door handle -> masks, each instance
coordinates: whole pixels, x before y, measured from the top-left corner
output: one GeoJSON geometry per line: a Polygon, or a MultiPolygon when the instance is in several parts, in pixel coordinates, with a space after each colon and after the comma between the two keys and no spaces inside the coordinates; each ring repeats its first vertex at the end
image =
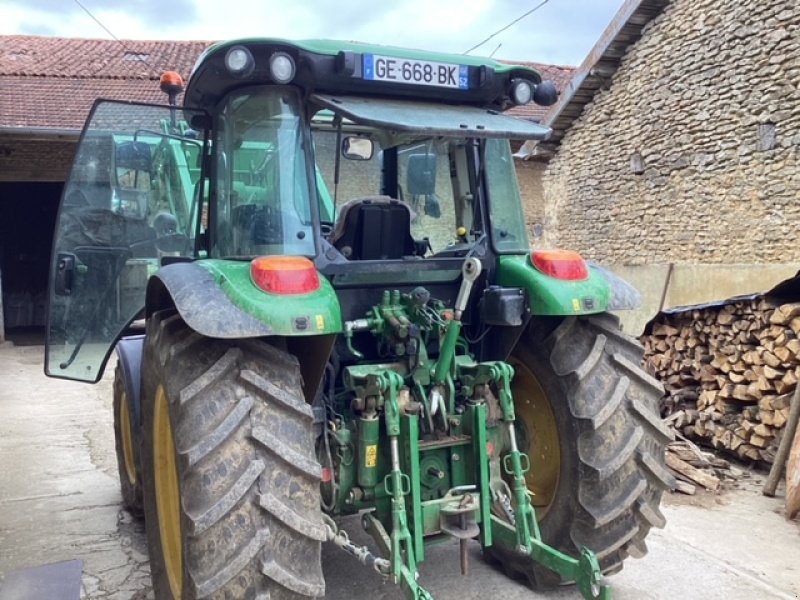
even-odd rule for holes
{"type": "Polygon", "coordinates": [[[64,252],[58,252],[56,262],[56,268],[54,280],[54,291],[56,295],[67,296],[71,294],[71,290],[73,283],[76,260],[75,254],[64,252]]]}

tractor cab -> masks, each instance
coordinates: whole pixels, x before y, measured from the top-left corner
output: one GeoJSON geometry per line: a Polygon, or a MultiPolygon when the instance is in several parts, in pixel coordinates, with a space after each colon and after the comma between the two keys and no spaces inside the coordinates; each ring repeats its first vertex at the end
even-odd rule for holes
{"type": "MultiPolygon", "coordinates": [[[[465,56],[435,55],[400,49],[318,41],[249,40],[212,46],[201,58],[186,88],[183,107],[97,101],[88,119],[60,211],[55,239],[48,330],[47,374],[92,382],[98,379],[115,341],[144,313],[147,281],[164,263],[201,259],[212,279],[231,285],[225,293],[235,306],[228,312],[263,318],[265,298],[244,272],[243,286],[237,286],[220,261],[234,261],[237,267],[263,255],[303,257],[330,282],[339,297],[351,296],[305,329],[290,325],[310,321],[305,313],[270,317],[271,332],[302,335],[331,333],[377,300],[385,284],[439,283],[445,299],[455,300],[464,256],[471,252],[493,256],[528,253],[528,242],[508,139],[546,138],[547,128],[503,115],[502,110],[518,103],[555,101],[554,89],[533,70],[465,56]]],[[[173,101],[180,87],[170,73],[161,84],[173,101]]],[[[251,333],[264,333],[265,329],[250,326],[251,333]]]]}

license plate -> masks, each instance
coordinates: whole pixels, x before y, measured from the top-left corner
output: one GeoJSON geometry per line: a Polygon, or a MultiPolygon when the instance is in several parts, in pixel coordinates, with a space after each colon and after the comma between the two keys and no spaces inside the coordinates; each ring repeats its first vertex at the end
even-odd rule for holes
{"type": "Polygon", "coordinates": [[[469,90],[468,66],[464,65],[452,64],[422,60],[406,59],[369,54],[363,54],[363,78],[367,80],[384,81],[399,83],[469,90]]]}

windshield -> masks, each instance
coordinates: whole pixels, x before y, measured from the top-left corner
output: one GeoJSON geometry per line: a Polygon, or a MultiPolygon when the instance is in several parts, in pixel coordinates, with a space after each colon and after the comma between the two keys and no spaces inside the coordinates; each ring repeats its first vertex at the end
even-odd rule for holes
{"type": "Polygon", "coordinates": [[[528,251],[524,218],[509,143],[503,139],[477,140],[473,138],[439,137],[424,139],[402,138],[384,130],[344,125],[340,134],[331,121],[313,128],[315,155],[321,179],[320,197],[336,205],[330,240],[348,259],[418,258],[425,256],[463,255],[485,234],[480,211],[478,182],[484,177],[489,198],[490,220],[495,249],[500,252],[528,251]],[[373,146],[372,155],[355,159],[344,150],[355,141],[370,140],[373,146]],[[387,217],[392,202],[407,208],[408,217],[404,220],[397,209],[387,217]],[[397,244],[368,240],[372,236],[378,238],[391,237],[397,244]],[[356,247],[358,243],[374,245],[373,249],[356,247]],[[358,208],[362,215],[353,217],[354,206],[358,208]]]}
{"type": "Polygon", "coordinates": [[[291,88],[262,87],[247,90],[230,96],[219,118],[214,148],[216,155],[216,201],[212,224],[214,231],[211,255],[215,257],[250,256],[273,254],[315,255],[315,247],[311,216],[309,182],[299,107],[300,100],[291,88]]]}
{"type": "MultiPolygon", "coordinates": [[[[396,258],[418,255],[425,249],[427,254],[440,252],[460,243],[457,229],[463,226],[468,232],[472,225],[472,198],[469,194],[461,196],[457,207],[454,195],[455,191],[450,169],[451,161],[464,154],[464,140],[433,141],[427,140],[385,148],[377,144],[371,158],[364,160],[351,160],[337,155],[337,135],[335,131],[315,130],[314,135],[315,152],[318,168],[328,193],[336,202],[336,230],[333,235],[335,246],[345,233],[344,229],[354,224],[345,222],[354,206],[366,202],[376,206],[394,200],[407,209],[406,231],[392,230],[392,236],[410,235],[411,240],[419,243],[419,248],[410,244],[402,256],[380,256],[376,258],[396,258]],[[391,175],[384,172],[384,165],[394,165],[391,175]],[[384,176],[395,182],[394,186],[385,185],[384,176]],[[338,183],[336,176],[338,159],[338,183]]],[[[366,258],[350,255],[345,252],[347,258],[366,258]]]]}

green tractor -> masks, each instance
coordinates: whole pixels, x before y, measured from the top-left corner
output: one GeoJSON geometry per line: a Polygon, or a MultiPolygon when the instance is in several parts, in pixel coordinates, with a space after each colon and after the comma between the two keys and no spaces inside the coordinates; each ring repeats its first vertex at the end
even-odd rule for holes
{"type": "Polygon", "coordinates": [[[610,598],[601,576],[618,570],[627,556],[642,556],[649,528],[664,526],[658,503],[672,480],[664,466],[664,446],[669,437],[656,412],[661,386],[640,368],[641,346],[622,333],[611,311],[635,307],[636,291],[609,272],[567,251],[530,251],[509,139],[546,139],[549,129],[502,114],[510,105],[556,102],[555,88],[532,69],[477,58],[340,42],[252,39],[214,45],[202,55],[186,87],[181,108],[173,101],[183,84],[173,73],[161,78],[171,103],[165,106],[99,101],[89,117],[60,209],[53,250],[46,367],[49,376],[96,383],[115,347],[114,413],[120,476],[125,506],[145,519],[156,598],[305,598],[325,595],[320,544],[328,541],[401,586],[408,598],[431,598],[417,580],[429,544],[457,539],[464,572],[469,542],[479,542],[487,559],[540,589],[574,581],[584,598],[610,598]],[[355,515],[376,544],[358,547],[341,527],[346,515],[355,515]]]}

